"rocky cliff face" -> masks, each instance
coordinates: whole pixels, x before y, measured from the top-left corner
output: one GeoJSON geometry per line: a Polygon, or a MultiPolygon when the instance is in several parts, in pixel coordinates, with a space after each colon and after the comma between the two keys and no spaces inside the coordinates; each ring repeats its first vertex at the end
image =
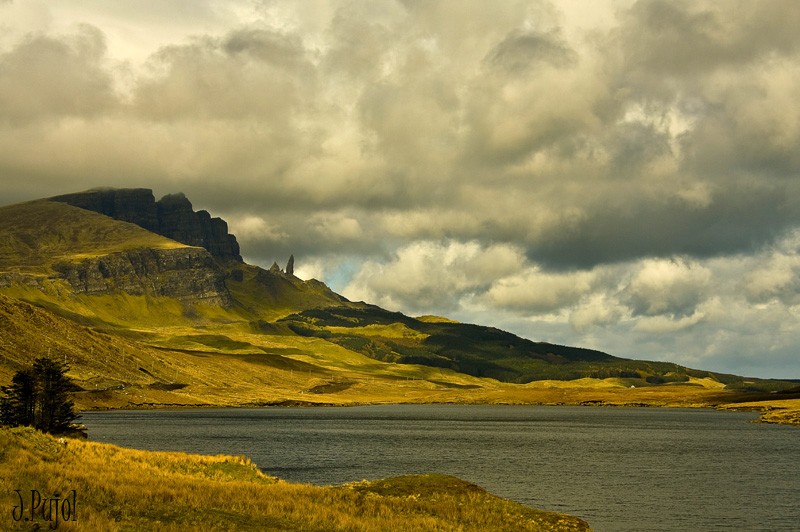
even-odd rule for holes
{"type": "Polygon", "coordinates": [[[159,229],[160,225],[157,212],[156,202],[152,190],[143,188],[127,189],[112,189],[94,189],[89,191],[53,197],[52,200],[57,201],[106,215],[115,219],[136,224],[150,231],[160,234],[159,229]]]}
{"type": "Polygon", "coordinates": [[[84,259],[78,262],[58,262],[53,267],[60,276],[67,280],[75,292],[96,295],[121,291],[134,295],[151,294],[172,297],[180,300],[226,306],[233,302],[224,282],[224,274],[208,252],[201,249],[179,248],[175,249],[139,249],[84,259]]]}
{"type": "Polygon", "coordinates": [[[133,223],[153,232],[190,246],[203,247],[217,258],[243,262],[235,236],[228,233],[227,223],[220,218],[212,218],[208,212],[203,210],[195,212],[189,200],[181,193],[167,195],[157,202],[151,189],[136,188],[138,189],[96,189],[84,192],[57,196],[50,199],[103,214],[122,221],[133,223]]]}

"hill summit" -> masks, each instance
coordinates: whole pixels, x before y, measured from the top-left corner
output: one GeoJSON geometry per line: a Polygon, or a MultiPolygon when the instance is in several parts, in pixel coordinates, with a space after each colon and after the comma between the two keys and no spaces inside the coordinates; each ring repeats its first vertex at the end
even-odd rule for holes
{"type": "Polygon", "coordinates": [[[117,220],[133,223],[147,230],[190,246],[204,247],[216,258],[233,260],[243,262],[240,252],[240,247],[234,235],[228,233],[228,224],[220,217],[212,217],[206,210],[194,211],[191,203],[183,193],[169,194],[156,201],[152,190],[144,188],[117,189],[111,188],[100,188],[78,193],[74,193],[52,197],[51,200],[61,202],[109,216],[117,220]]]}

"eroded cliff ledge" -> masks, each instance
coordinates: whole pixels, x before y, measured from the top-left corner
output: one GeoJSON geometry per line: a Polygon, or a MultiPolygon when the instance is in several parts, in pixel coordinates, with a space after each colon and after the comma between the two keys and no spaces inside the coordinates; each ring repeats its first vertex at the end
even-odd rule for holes
{"type": "Polygon", "coordinates": [[[104,256],[87,258],[80,261],[64,261],[55,263],[52,268],[68,282],[76,293],[98,295],[122,291],[132,295],[143,295],[148,294],[171,297],[182,301],[199,302],[226,307],[231,305],[232,299],[225,285],[223,273],[209,254],[201,249],[189,248],[171,249],[138,249],[114,253],[104,256]]]}

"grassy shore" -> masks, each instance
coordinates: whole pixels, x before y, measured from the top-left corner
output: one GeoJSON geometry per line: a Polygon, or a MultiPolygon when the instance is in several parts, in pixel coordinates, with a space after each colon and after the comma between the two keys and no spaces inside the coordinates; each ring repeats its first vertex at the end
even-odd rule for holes
{"type": "Polygon", "coordinates": [[[721,405],[720,409],[760,412],[759,422],[790,425],[800,427],[800,399],[790,399],[786,400],[776,399],[763,401],[734,403],[721,405]]]}
{"type": "Polygon", "coordinates": [[[263,474],[247,457],[207,456],[134,450],[82,440],[60,439],[26,428],[0,429],[0,530],[44,528],[55,523],[55,514],[59,515],[58,529],[66,530],[394,530],[589,530],[588,524],[578,518],[556,513],[540,511],[495,496],[473,484],[445,475],[418,475],[329,487],[290,483],[263,474]],[[40,505],[59,510],[29,513],[37,492],[43,499],[40,505]],[[20,496],[26,508],[16,510],[16,522],[14,506],[20,506],[20,496]]]}

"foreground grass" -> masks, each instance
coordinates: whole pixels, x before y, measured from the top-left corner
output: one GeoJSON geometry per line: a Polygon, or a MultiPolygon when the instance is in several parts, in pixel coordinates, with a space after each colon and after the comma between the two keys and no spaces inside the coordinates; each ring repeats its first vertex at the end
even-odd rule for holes
{"type": "Polygon", "coordinates": [[[47,498],[57,493],[63,497],[75,490],[75,521],[59,522],[59,528],[67,530],[446,530],[589,530],[588,525],[580,519],[560,514],[540,511],[494,496],[477,486],[453,477],[441,475],[419,475],[333,487],[324,487],[289,483],[263,474],[246,457],[206,456],[132,450],[105,444],[76,440],[60,440],[28,428],[0,429],[0,529],[30,529],[32,525],[44,528],[53,523],[36,516],[30,521],[13,521],[12,510],[19,502],[18,489],[28,506],[34,489],[47,498]]]}

